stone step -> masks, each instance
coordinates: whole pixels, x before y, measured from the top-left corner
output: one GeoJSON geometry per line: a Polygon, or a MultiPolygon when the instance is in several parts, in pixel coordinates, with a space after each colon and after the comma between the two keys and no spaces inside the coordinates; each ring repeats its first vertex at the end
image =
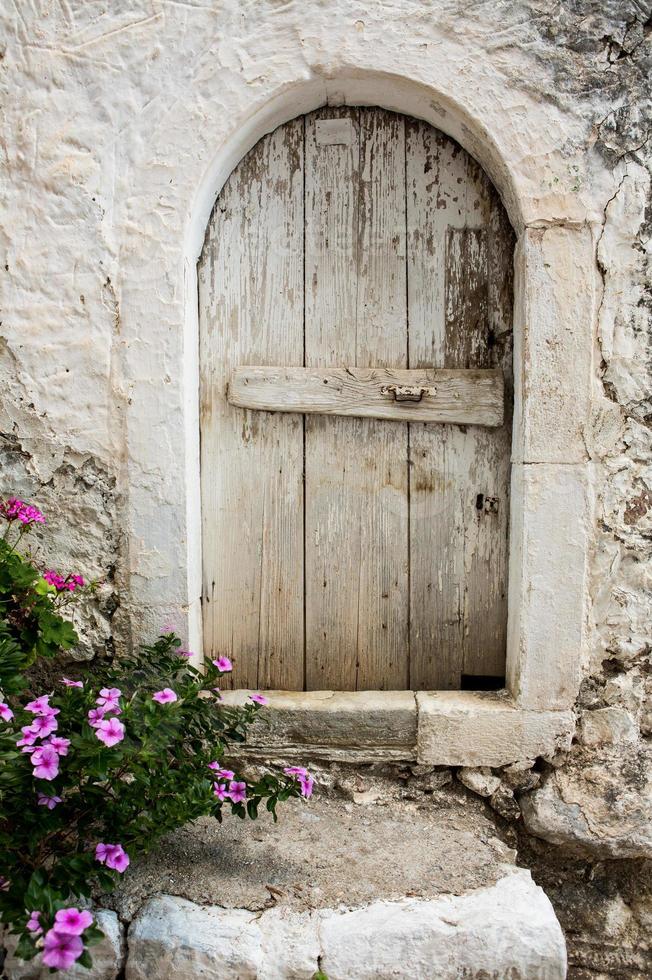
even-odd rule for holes
{"type": "MultiPolygon", "coordinates": [[[[128,920],[125,980],[309,980],[319,970],[331,980],[490,978],[517,980],[560,980],[566,976],[565,940],[548,898],[526,870],[515,866],[515,852],[499,839],[480,802],[459,793],[433,793],[415,800],[382,797],[382,789],[373,788],[352,795],[355,802],[323,796],[307,804],[295,800],[281,809],[276,825],[267,814],[254,824],[227,817],[221,826],[209,818],[196,821],[165,841],[146,859],[131,869],[110,902],[123,921],[128,920]]],[[[120,966],[119,939],[106,947],[86,980],[114,980],[120,966]]],[[[5,968],[11,980],[43,977],[36,962],[25,968],[9,957],[5,968]]]]}

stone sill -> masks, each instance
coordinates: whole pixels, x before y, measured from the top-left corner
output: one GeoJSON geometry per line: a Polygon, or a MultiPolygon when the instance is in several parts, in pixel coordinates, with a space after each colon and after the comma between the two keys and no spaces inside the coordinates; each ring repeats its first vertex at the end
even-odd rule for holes
{"type": "MultiPolygon", "coordinates": [[[[314,759],[360,763],[402,761],[428,765],[459,766],[500,766],[552,755],[560,749],[569,748],[574,726],[574,717],[571,711],[540,711],[520,709],[506,692],[428,692],[390,691],[334,692],[330,691],[300,692],[266,691],[270,704],[261,714],[267,723],[260,722],[252,729],[244,752],[251,758],[314,759]]],[[[234,705],[245,703],[250,691],[224,691],[224,703],[234,705]]]]}

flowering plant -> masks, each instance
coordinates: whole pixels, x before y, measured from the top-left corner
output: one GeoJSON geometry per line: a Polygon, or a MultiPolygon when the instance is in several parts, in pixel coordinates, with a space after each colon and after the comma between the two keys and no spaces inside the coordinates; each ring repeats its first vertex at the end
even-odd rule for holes
{"type": "MultiPolygon", "coordinates": [[[[189,663],[189,655],[173,632],[162,633],[154,643],[114,664],[100,665],[90,679],[61,676],[52,691],[24,696],[25,668],[38,656],[50,656],[73,645],[77,636],[60,612],[61,598],[85,587],[72,576],[47,577],[5,537],[0,550],[0,644],[0,746],[0,919],[18,938],[16,954],[26,960],[41,952],[44,965],[65,970],[75,962],[90,966],[88,947],[102,936],[86,906],[93,888],[109,890],[127,869],[133,857],[146,851],[164,834],[201,815],[212,815],[221,822],[225,809],[241,818],[256,818],[262,804],[276,820],[276,804],[291,797],[310,797],[314,781],[303,767],[292,767],[250,782],[223,762],[229,744],[244,742],[247,729],[266,702],[262,695],[253,695],[244,707],[225,706],[215,684],[233,666],[226,656],[209,663],[203,673],[189,663]]],[[[20,539],[39,511],[12,499],[0,505],[0,513],[20,539]]]]}

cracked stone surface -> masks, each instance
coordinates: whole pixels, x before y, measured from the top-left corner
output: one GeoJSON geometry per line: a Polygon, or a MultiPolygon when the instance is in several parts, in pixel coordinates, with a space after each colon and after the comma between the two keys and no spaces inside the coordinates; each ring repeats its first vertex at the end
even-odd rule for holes
{"type": "Polygon", "coordinates": [[[184,900],[165,896],[151,900],[130,927],[126,980],[183,980],[201,976],[211,980],[247,980],[298,980],[321,968],[331,980],[374,980],[379,977],[411,978],[433,976],[448,980],[460,977],[510,976],[514,980],[563,980],[566,974],[566,954],[563,937],[550,903],[525,870],[514,870],[490,886],[458,896],[442,896],[431,902],[407,898],[397,902],[377,902],[350,912],[329,910],[300,914],[277,908],[255,916],[242,909],[203,908],[184,900]]]}

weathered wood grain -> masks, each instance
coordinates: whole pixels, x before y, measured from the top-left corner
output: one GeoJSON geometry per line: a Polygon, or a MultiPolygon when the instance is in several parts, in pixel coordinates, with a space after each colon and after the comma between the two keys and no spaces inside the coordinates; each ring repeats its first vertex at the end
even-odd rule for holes
{"type": "Polygon", "coordinates": [[[492,427],[501,425],[503,420],[503,386],[502,371],[498,369],[454,371],[430,369],[394,370],[382,368],[279,368],[248,366],[234,369],[228,389],[228,401],[237,407],[263,411],[292,412],[373,418],[395,421],[441,422],[482,425],[492,427]]]}
{"type": "MultiPolygon", "coordinates": [[[[406,688],[408,679],[407,586],[407,470],[404,426],[389,426],[381,421],[306,416],[306,672],[308,688],[406,688]]],[[[402,119],[378,110],[325,110],[306,119],[306,365],[331,368],[343,363],[356,367],[380,366],[401,367],[406,364],[404,229],[404,152],[402,119]],[[325,146],[317,141],[317,122],[325,116],[352,119],[356,141],[325,146]]]]}
{"type": "Polygon", "coordinates": [[[203,596],[205,655],[229,655],[235,664],[233,674],[223,680],[224,687],[303,688],[303,425],[300,417],[234,411],[224,394],[232,369],[243,362],[303,364],[303,120],[299,118],[262,139],[230,176],[216,203],[199,265],[201,380],[201,474],[204,583],[203,596]]]}
{"type": "Polygon", "coordinates": [[[407,124],[408,285],[410,326],[410,364],[414,367],[432,365],[458,369],[500,367],[508,376],[505,420],[500,428],[410,425],[411,599],[411,686],[416,689],[459,688],[462,674],[499,676],[504,673],[506,608],[505,599],[509,453],[511,429],[511,356],[501,357],[495,338],[498,321],[511,337],[511,314],[490,284],[507,281],[508,289],[500,289],[501,298],[510,296],[512,240],[505,237],[505,222],[496,236],[494,214],[504,211],[485,175],[470,157],[440,133],[413,121],[407,124]],[[485,506],[487,499],[498,502],[498,513],[485,506]],[[505,245],[498,259],[497,241],[505,245]]]}

